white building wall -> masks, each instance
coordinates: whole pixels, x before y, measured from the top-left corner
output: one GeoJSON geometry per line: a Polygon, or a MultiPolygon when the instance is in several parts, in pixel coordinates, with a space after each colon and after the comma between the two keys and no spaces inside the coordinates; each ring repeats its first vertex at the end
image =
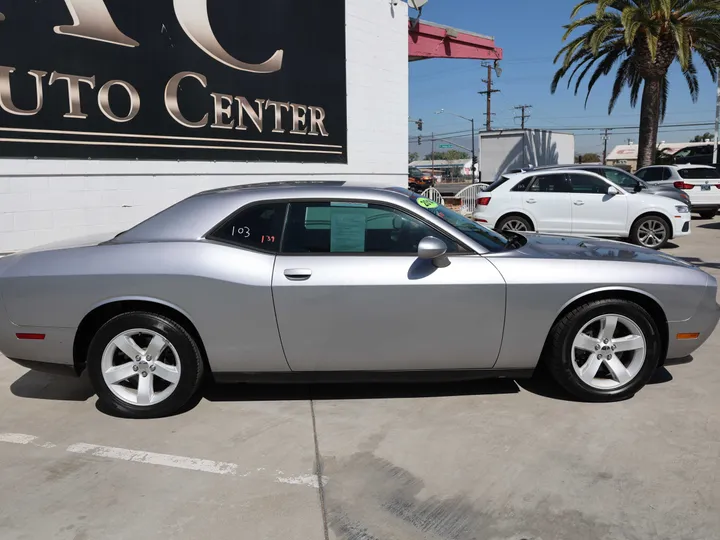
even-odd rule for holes
{"type": "Polygon", "coordinates": [[[103,161],[0,159],[0,253],[12,252],[45,243],[91,233],[126,229],[166,207],[198,191],[230,185],[283,180],[329,179],[368,185],[407,185],[408,77],[407,5],[402,2],[393,7],[387,0],[346,0],[348,139],[348,164],[255,163],[235,162],[103,161]]]}

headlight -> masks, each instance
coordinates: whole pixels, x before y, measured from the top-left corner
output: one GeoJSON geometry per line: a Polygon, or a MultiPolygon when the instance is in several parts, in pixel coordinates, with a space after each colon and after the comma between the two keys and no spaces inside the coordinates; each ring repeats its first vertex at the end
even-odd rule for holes
{"type": "Polygon", "coordinates": [[[680,213],[688,213],[689,211],[688,207],[685,205],[679,205],[675,207],[677,212],[680,213]]]}

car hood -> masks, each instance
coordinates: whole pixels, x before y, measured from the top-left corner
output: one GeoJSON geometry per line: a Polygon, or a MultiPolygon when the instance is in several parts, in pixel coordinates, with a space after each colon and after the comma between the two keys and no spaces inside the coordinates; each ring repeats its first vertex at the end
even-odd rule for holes
{"type": "Polygon", "coordinates": [[[529,233],[522,233],[528,242],[516,252],[528,257],[591,260],[619,261],[630,262],[641,262],[686,267],[693,267],[692,264],[664,253],[622,242],[588,237],[578,237],[562,235],[553,235],[529,233]]]}

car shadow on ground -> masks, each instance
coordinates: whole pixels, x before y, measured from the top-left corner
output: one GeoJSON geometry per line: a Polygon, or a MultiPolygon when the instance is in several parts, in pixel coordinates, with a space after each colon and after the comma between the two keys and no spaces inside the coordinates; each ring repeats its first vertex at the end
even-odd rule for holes
{"type": "Polygon", "coordinates": [[[666,250],[670,250],[675,249],[679,247],[679,245],[672,242],[669,242],[661,249],[666,250]]]}
{"type": "Polygon", "coordinates": [[[696,266],[700,268],[720,269],[720,263],[716,262],[708,262],[696,257],[679,257],[679,258],[696,266]]]}
{"type": "Polygon", "coordinates": [[[12,383],[10,389],[13,395],[24,398],[63,401],[86,401],[95,395],[86,373],[79,378],[44,373],[38,371],[30,370],[12,383]]]}
{"type": "MultiPolygon", "coordinates": [[[[571,402],[579,401],[556,384],[544,370],[538,370],[532,379],[483,379],[454,382],[382,383],[304,383],[290,384],[250,383],[218,384],[211,381],[206,382],[201,390],[178,414],[187,412],[195,408],[203,399],[212,402],[300,401],[313,399],[317,401],[422,398],[484,395],[518,394],[522,390],[547,398],[571,402]]],[[[11,384],[10,389],[15,396],[31,399],[66,401],[86,401],[93,397],[94,393],[86,374],[79,378],[29,371],[11,384]]],[[[672,375],[663,367],[656,372],[648,384],[661,384],[673,380],[672,375]]],[[[112,416],[119,415],[103,406],[96,400],[95,406],[100,412],[112,416]]]]}
{"type": "Polygon", "coordinates": [[[402,383],[392,382],[370,383],[354,383],[350,382],[330,383],[265,384],[253,383],[222,384],[208,383],[203,393],[203,397],[210,401],[286,401],[311,399],[318,400],[398,399],[403,398],[421,398],[476,395],[509,394],[520,392],[517,383],[510,379],[482,379],[456,382],[442,382],[402,383]]]}
{"type": "Polygon", "coordinates": [[[706,223],[701,225],[697,225],[697,227],[707,229],[716,229],[714,230],[720,229],[720,221],[712,221],[714,222],[706,223]]]}

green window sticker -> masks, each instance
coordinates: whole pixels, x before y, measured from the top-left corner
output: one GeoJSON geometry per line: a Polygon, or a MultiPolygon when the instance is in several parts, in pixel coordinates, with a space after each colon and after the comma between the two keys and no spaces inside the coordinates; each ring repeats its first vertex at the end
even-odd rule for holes
{"type": "Polygon", "coordinates": [[[439,206],[438,203],[433,201],[429,199],[420,197],[416,199],[417,204],[423,207],[423,208],[430,209],[436,208],[439,206]]]}

